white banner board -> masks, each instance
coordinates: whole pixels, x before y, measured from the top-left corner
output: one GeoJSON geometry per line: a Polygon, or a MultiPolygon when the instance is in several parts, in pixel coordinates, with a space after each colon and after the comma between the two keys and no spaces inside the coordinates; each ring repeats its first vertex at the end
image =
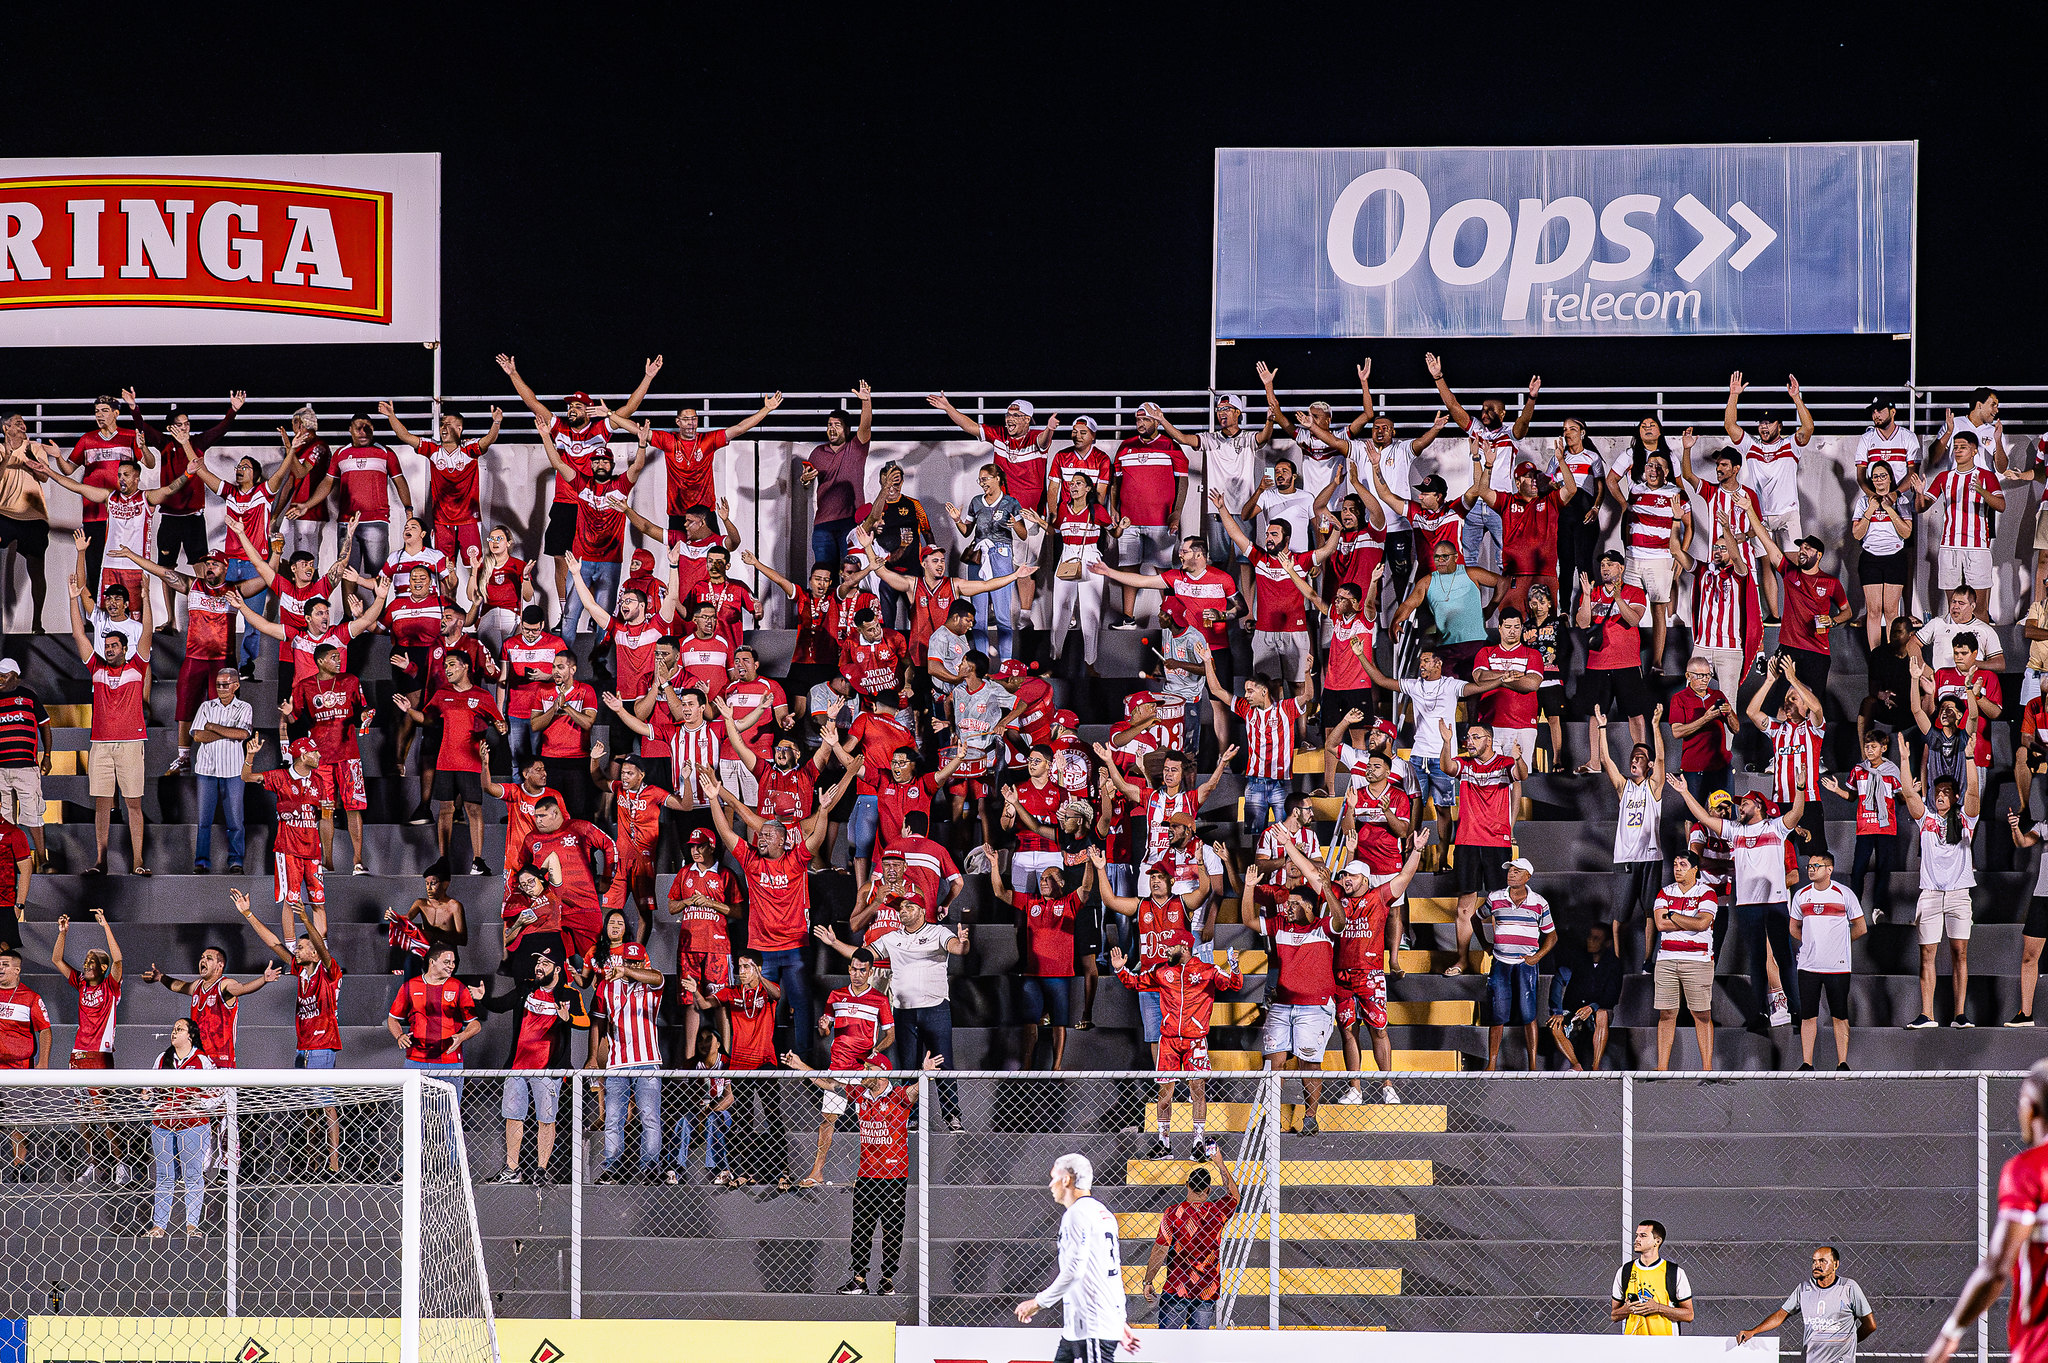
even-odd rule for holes
{"type": "MultiPolygon", "coordinates": [[[[1284,1357],[1290,1363],[1444,1363],[1511,1358],[1517,1363],[1770,1363],[1779,1356],[1776,1336],[1761,1336],[1738,1348],[1730,1336],[1627,1337],[1616,1335],[1485,1334],[1316,1330],[1140,1331],[1137,1353],[1117,1352],[1119,1363],[1266,1363],[1284,1357]]],[[[1056,1307],[1053,1328],[977,1328],[899,1327],[896,1334],[896,1363],[1051,1363],[1060,1342],[1056,1307]]]]}

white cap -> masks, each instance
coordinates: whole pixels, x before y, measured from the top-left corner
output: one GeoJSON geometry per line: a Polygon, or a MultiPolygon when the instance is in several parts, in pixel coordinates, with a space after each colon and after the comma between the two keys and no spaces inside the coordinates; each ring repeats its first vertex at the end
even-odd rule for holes
{"type": "Polygon", "coordinates": [[[1163,419],[1163,410],[1157,402],[1147,401],[1138,407],[1137,414],[1143,416],[1150,416],[1156,419],[1163,419]]]}
{"type": "Polygon", "coordinates": [[[1238,394],[1225,394],[1220,396],[1217,401],[1218,407],[1228,405],[1238,410],[1241,414],[1247,410],[1244,398],[1238,394]]]}
{"type": "Polygon", "coordinates": [[[1021,399],[1017,399],[1008,404],[1008,409],[1019,411],[1029,419],[1035,416],[1035,407],[1031,402],[1021,399]]]}
{"type": "Polygon", "coordinates": [[[1503,864],[1503,869],[1518,869],[1532,875],[1536,872],[1533,864],[1526,858],[1515,858],[1503,864]]]}
{"type": "Polygon", "coordinates": [[[1353,860],[1344,867],[1341,874],[1346,875],[1357,875],[1370,876],[1371,871],[1369,866],[1361,861],[1353,860]]]}
{"type": "Polygon", "coordinates": [[[9,673],[18,675],[22,672],[19,662],[12,658],[0,658],[0,673],[9,673]]]}
{"type": "Polygon", "coordinates": [[[1099,424],[1094,417],[1084,414],[1073,417],[1074,424],[1086,424],[1091,431],[1099,431],[1099,424]]]}

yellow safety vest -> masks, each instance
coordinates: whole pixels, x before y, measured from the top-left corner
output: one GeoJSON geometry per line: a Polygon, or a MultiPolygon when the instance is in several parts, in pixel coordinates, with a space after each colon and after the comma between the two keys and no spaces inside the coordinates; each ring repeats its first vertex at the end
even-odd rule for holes
{"type": "MultiPolygon", "coordinates": [[[[1624,1286],[1623,1301],[1649,1300],[1664,1305],[1673,1305],[1672,1288],[1676,1280],[1676,1273],[1669,1261],[1660,1259],[1656,1264],[1646,1267],[1632,1257],[1624,1286]]],[[[1634,1315],[1623,1318],[1623,1335],[1643,1336],[1676,1335],[1678,1322],[1661,1315],[1634,1315]]]]}

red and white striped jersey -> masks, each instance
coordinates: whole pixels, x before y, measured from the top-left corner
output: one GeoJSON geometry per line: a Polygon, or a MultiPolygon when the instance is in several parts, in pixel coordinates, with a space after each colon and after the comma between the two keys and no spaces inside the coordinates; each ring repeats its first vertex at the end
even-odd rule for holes
{"type": "Polygon", "coordinates": [[[1592,485],[1603,477],[1604,462],[1597,449],[1589,444],[1576,452],[1567,451],[1564,457],[1564,465],[1570,469],[1575,483],[1582,490],[1590,491],[1592,485]]]}
{"type": "MultiPolygon", "coordinates": [[[[1750,535],[1751,527],[1761,523],[1762,516],[1754,491],[1746,486],[1739,486],[1733,491],[1716,486],[1707,500],[1707,533],[1711,538],[1717,517],[1728,525],[1731,539],[1737,547],[1739,559],[1746,568],[1753,567],[1756,556],[1755,544],[1750,535]]],[[[1712,541],[1710,537],[1706,551],[1710,553],[1712,541]]]]}
{"type": "MultiPolygon", "coordinates": [[[[1697,879],[1690,890],[1681,889],[1676,883],[1666,885],[1657,896],[1656,907],[1659,912],[1706,913],[1712,914],[1718,911],[1718,898],[1714,888],[1703,879],[1697,879]]],[[[1673,929],[1663,932],[1659,940],[1659,950],[1692,959],[1712,959],[1714,952],[1712,923],[1701,929],[1673,929]]]]}
{"type": "Polygon", "coordinates": [[[1727,824],[1723,824],[1723,834],[1710,833],[1704,824],[1695,821],[1688,825],[1687,847],[1697,859],[1699,867],[1699,880],[1723,896],[1732,892],[1734,857],[1732,843],[1726,835],[1727,824]]]}
{"type": "Polygon", "coordinates": [[[141,491],[125,496],[116,491],[105,501],[107,530],[105,547],[110,556],[116,549],[127,548],[146,556],[150,549],[150,528],[155,510],[141,491]]]}
{"type": "Polygon", "coordinates": [[[1449,498],[1436,512],[1429,512],[1417,501],[1411,499],[1407,506],[1406,515],[1413,529],[1421,538],[1415,549],[1417,563],[1432,564],[1436,545],[1448,542],[1455,550],[1458,563],[1463,563],[1462,532],[1466,509],[1461,499],[1449,498]]]}
{"type": "Polygon", "coordinates": [[[1296,727],[1303,715],[1299,701],[1290,697],[1256,709],[1241,697],[1233,703],[1232,711],[1244,721],[1246,728],[1247,777],[1286,781],[1291,779],[1296,727]]]}
{"type": "Polygon", "coordinates": [[[605,1035],[608,1041],[607,1068],[641,1065],[659,1065],[661,1059],[657,1023],[661,1002],[661,987],[647,985],[628,978],[605,979],[599,986],[595,1012],[605,1020],[605,1035]]]}
{"type": "Polygon", "coordinates": [[[1696,648],[1742,649],[1744,645],[1743,612],[1746,583],[1734,568],[1702,563],[1695,571],[1693,606],[1693,624],[1696,648]]]}
{"type": "Polygon", "coordinates": [[[1170,833],[1167,821],[1173,814],[1184,813],[1194,817],[1198,812],[1195,793],[1187,789],[1170,794],[1139,784],[1138,788],[1143,798],[1142,815],[1147,823],[1147,845],[1140,869],[1148,867],[1165,855],[1170,833]]]}
{"type": "Polygon", "coordinates": [[[225,994],[223,986],[227,981],[223,978],[208,986],[192,981],[190,1016],[198,1034],[198,1047],[218,1068],[236,1067],[236,1036],[238,1017],[238,998],[225,994]]]}
{"type": "Polygon", "coordinates": [[[1797,477],[1799,452],[1793,437],[1787,435],[1766,446],[1752,434],[1747,434],[1739,447],[1743,457],[1742,482],[1756,491],[1760,508],[1765,516],[1783,516],[1798,509],[1797,477]]]}
{"type": "Polygon", "coordinates": [[[1686,495],[1681,485],[1668,484],[1655,488],[1638,482],[1630,484],[1630,492],[1625,552],[1629,558],[1650,559],[1667,559],[1671,557],[1669,545],[1673,524],[1686,495]]]}
{"type": "Polygon", "coordinates": [[[1822,732],[1803,719],[1794,721],[1770,721],[1765,727],[1773,745],[1774,798],[1782,805],[1788,804],[1801,793],[1810,801],[1819,799],[1819,756],[1822,732]]]}
{"type": "Polygon", "coordinates": [[[81,973],[72,979],[78,994],[78,1025],[72,1048],[74,1052],[96,1052],[110,1054],[114,1051],[116,1010],[122,993],[119,981],[104,979],[97,983],[88,983],[81,973]]]}
{"type": "Polygon", "coordinates": [[[882,1031],[893,1026],[893,1011],[887,997],[871,986],[857,990],[850,986],[832,992],[827,1001],[827,1010],[833,1039],[829,1065],[834,1070],[857,1070],[875,1050],[882,1031]]]}
{"type": "Polygon", "coordinates": [[[1992,517],[1987,497],[1999,490],[1998,478],[1989,468],[1974,465],[1967,473],[1952,469],[1937,474],[1927,487],[1927,493],[1943,510],[1943,525],[1939,547],[1954,549],[1989,549],[1993,544],[1992,517]]]}
{"type": "MultiPolygon", "coordinates": [[[[1284,823],[1276,822],[1269,825],[1262,834],[1258,849],[1258,857],[1263,860],[1284,859],[1283,840],[1287,835],[1284,823]]],[[[1314,826],[1311,822],[1293,833],[1291,840],[1300,851],[1312,860],[1318,859],[1322,853],[1322,847],[1314,826]]]]}
{"type": "Polygon", "coordinates": [[[701,722],[694,730],[678,726],[670,737],[670,751],[676,790],[679,795],[694,786],[696,805],[699,809],[708,808],[710,792],[704,789],[702,779],[689,774],[691,766],[699,764],[716,768],[724,750],[722,726],[716,727],[707,722],[701,722]]]}

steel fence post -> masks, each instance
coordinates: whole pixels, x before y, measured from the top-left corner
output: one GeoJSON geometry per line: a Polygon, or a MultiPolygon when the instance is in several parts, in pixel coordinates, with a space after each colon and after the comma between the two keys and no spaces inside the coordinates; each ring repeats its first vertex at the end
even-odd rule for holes
{"type": "Polygon", "coordinates": [[[1635,1221],[1633,1207],[1634,1107],[1633,1076],[1625,1072],[1621,1080],[1621,1124],[1622,1146],[1621,1193],[1624,1254],[1634,1255],[1634,1239],[1635,1221]]]}
{"type": "Polygon", "coordinates": [[[921,1073],[918,1080],[919,1089],[918,1222],[917,1244],[919,1260],[918,1303],[918,1324],[927,1327],[930,1322],[930,1148],[937,1122],[934,1082],[929,1073],[921,1073]]]}
{"type": "Polygon", "coordinates": [[[1283,1118],[1282,1099],[1283,1071],[1272,1070],[1266,1082],[1270,1118],[1266,1134],[1268,1249],[1269,1271],[1268,1304],[1268,1329],[1280,1329],[1281,1254],[1280,1247],[1280,1134],[1283,1118]]]}
{"type": "MultiPolygon", "coordinates": [[[[1988,1228],[1990,1212],[1988,1183],[1990,1175],[1988,1139],[1988,1076],[1980,1072],[1976,1078],[1977,1123],[1976,1130],[1977,1172],[1977,1250],[1980,1262],[1988,1249],[1988,1228]]],[[[1976,1353],[1979,1363],[1986,1363],[1989,1352],[1989,1311],[1978,1320],[1976,1353]]]]}
{"type": "Polygon", "coordinates": [[[582,1319],[582,1234],[585,1158],[584,1085],[573,1072],[570,1077],[572,1095],[571,1188],[569,1266],[569,1319],[582,1319]]]}

